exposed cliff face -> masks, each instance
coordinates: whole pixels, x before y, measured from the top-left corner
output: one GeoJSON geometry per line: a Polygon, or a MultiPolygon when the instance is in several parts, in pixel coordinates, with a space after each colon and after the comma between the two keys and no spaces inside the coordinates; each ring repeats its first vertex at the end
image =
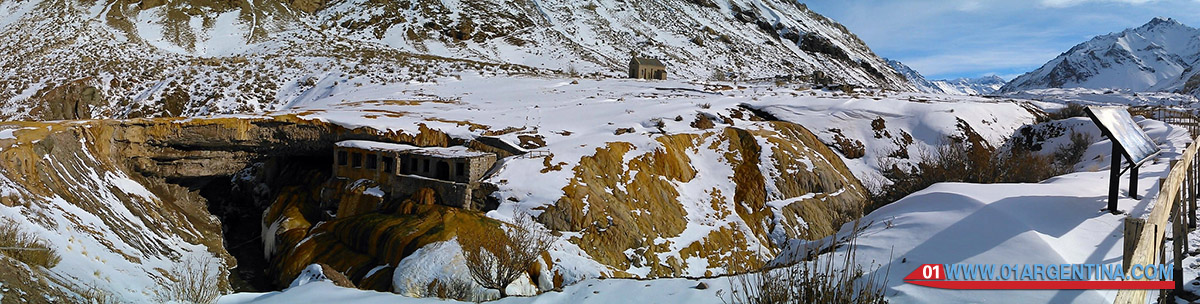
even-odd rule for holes
{"type": "Polygon", "coordinates": [[[630,156],[631,144],[614,142],[584,158],[574,169],[575,176],[566,188],[564,198],[546,208],[538,219],[554,230],[569,231],[576,235],[569,239],[598,261],[615,269],[628,269],[639,273],[617,272],[615,276],[668,277],[684,275],[687,267],[705,268],[729,264],[742,265],[769,257],[759,250],[775,250],[777,243],[789,238],[811,239],[826,236],[843,223],[861,215],[865,194],[864,189],[835,154],[801,126],[784,122],[771,122],[771,128],[751,130],[730,127],[700,134],[669,135],[656,138],[663,148],[636,156],[630,156]],[[698,189],[692,184],[698,174],[713,174],[710,157],[717,157],[730,166],[732,187],[717,185],[698,189]],[[705,227],[695,223],[706,219],[712,221],[742,221],[744,225],[730,224],[705,227]],[[695,196],[701,193],[709,198],[698,200],[695,196]]]}
{"type": "MultiPolygon", "coordinates": [[[[32,268],[33,276],[51,278],[36,283],[64,289],[67,303],[81,301],[78,294],[120,294],[123,301],[145,302],[162,300],[166,295],[159,292],[178,278],[185,261],[196,258],[206,266],[221,269],[233,266],[234,262],[222,245],[221,226],[205,209],[204,199],[187,189],[156,178],[145,177],[128,170],[113,140],[121,131],[112,124],[101,122],[86,123],[21,123],[7,127],[19,127],[11,138],[0,139],[0,194],[0,215],[15,220],[21,228],[47,240],[55,252],[62,257],[62,262],[50,269],[32,268]]],[[[212,278],[212,288],[228,289],[225,275],[212,278]]],[[[14,260],[4,259],[2,263],[18,263],[14,267],[25,267],[14,260]]]]}
{"type": "MultiPolygon", "coordinates": [[[[284,285],[311,263],[322,263],[342,273],[362,289],[397,290],[399,267],[426,258],[413,253],[429,244],[447,244],[463,229],[496,231],[503,224],[478,212],[436,206],[427,190],[413,197],[380,196],[368,193],[369,184],[328,178],[329,158],[334,142],[346,139],[372,139],[426,146],[465,145],[465,141],[421,125],[406,131],[380,132],[370,128],[348,129],[340,125],[285,115],[269,117],[109,120],[20,124],[12,140],[0,133],[0,145],[10,142],[17,144],[0,152],[10,159],[2,168],[15,193],[43,191],[49,193],[4,201],[33,227],[55,227],[42,209],[20,209],[17,203],[37,198],[63,210],[63,217],[82,211],[101,220],[100,228],[124,231],[130,240],[159,244],[134,247],[131,261],[155,257],[163,263],[176,263],[183,254],[158,248],[193,248],[193,252],[212,252],[227,269],[249,254],[265,258],[252,263],[267,270],[266,276],[233,276],[232,287],[284,285]],[[251,198],[246,200],[205,200],[212,193],[251,198]],[[90,182],[73,177],[90,174],[88,168],[105,168],[90,182]],[[212,214],[235,221],[256,221],[253,225],[221,223],[212,214]],[[334,217],[340,207],[355,209],[354,216],[334,217]],[[261,235],[263,247],[243,247],[261,235]],[[238,212],[255,214],[262,217],[230,216],[238,212]],[[237,189],[222,192],[213,185],[237,189]],[[143,231],[155,231],[147,241],[143,231]],[[111,189],[97,194],[90,188],[111,189]]],[[[866,192],[836,155],[805,128],[790,122],[768,122],[736,107],[718,111],[707,128],[669,134],[643,133],[619,135],[576,160],[553,156],[575,154],[580,145],[549,145],[549,155],[510,157],[501,165],[500,172],[535,163],[537,168],[518,169],[568,177],[557,200],[528,210],[547,228],[561,235],[544,259],[546,266],[530,273],[531,284],[544,289],[558,287],[588,276],[659,277],[719,275],[723,265],[766,261],[785,240],[821,238],[841,224],[860,215],[866,192]]],[[[538,180],[515,179],[511,171],[488,181],[505,183],[503,189],[538,180]]],[[[539,203],[503,195],[505,212],[539,203]]],[[[171,283],[164,274],[146,274],[155,279],[129,291],[171,283]]],[[[87,228],[73,233],[99,240],[108,236],[87,228]]],[[[672,123],[682,128],[689,124],[681,119],[672,123]]],[[[74,268],[58,270],[77,276],[74,268]]],[[[46,235],[62,238],[53,228],[46,235]]]]}
{"type": "MultiPolygon", "coordinates": [[[[164,295],[153,292],[171,284],[184,269],[181,265],[194,257],[223,274],[213,278],[214,288],[230,289],[225,270],[238,264],[227,251],[221,222],[211,214],[202,190],[213,178],[228,178],[258,159],[318,154],[325,158],[335,141],[350,138],[398,141],[428,145],[445,145],[452,141],[444,134],[431,130],[417,134],[385,134],[365,129],[350,130],[336,125],[283,116],[258,118],[109,120],[45,123],[7,123],[0,127],[0,216],[16,220],[21,227],[48,241],[64,261],[51,269],[32,269],[51,280],[35,281],[46,286],[62,286],[78,295],[97,292],[137,296],[126,301],[160,301],[164,295]]],[[[26,267],[15,260],[3,259],[8,268],[26,267]]]]}

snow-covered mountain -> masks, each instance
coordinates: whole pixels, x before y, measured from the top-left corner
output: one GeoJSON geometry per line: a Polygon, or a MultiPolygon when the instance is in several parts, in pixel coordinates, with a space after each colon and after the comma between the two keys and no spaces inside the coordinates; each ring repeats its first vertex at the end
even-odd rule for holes
{"type": "Polygon", "coordinates": [[[1200,31],[1171,19],[1158,17],[1139,27],[1096,37],[1072,48],[1038,69],[1018,77],[1002,88],[1003,93],[1035,89],[1054,88],[1129,89],[1135,91],[1181,91],[1189,94],[1195,91],[1196,84],[1188,81],[1198,73],[1192,68],[1200,58],[1200,31]]]}
{"type": "Polygon", "coordinates": [[[899,61],[886,58],[884,58],[888,64],[890,66],[898,73],[905,77],[907,81],[915,87],[919,92],[930,93],[943,93],[943,91],[938,85],[933,82],[928,80],[921,74],[917,71],[899,61]]]}
{"type": "Polygon", "coordinates": [[[1006,81],[1001,77],[994,75],[972,78],[961,78],[950,80],[937,80],[932,82],[944,93],[959,95],[981,95],[990,94],[995,92],[1005,85],[1006,81]]]}
{"type": "Polygon", "coordinates": [[[919,92],[930,93],[938,93],[960,95],[980,95],[993,93],[1003,86],[1005,83],[1004,79],[994,75],[975,78],[961,78],[950,80],[928,80],[917,71],[911,68],[899,61],[884,58],[890,66],[907,79],[919,92]]]}
{"type": "Polygon", "coordinates": [[[466,70],[526,74],[592,74],[623,77],[632,54],[659,58],[667,64],[670,79],[704,79],[733,72],[743,79],[788,75],[807,75],[820,70],[835,82],[902,90],[913,89],[859,39],[841,25],[791,0],[732,0],[576,1],[554,0],[372,1],[368,0],[215,2],[180,0],[109,3],[77,0],[0,1],[0,67],[0,102],[9,106],[0,109],[0,119],[59,119],[190,115],[271,111],[297,100],[325,94],[311,90],[319,82],[346,75],[373,83],[420,82],[466,70]]]}

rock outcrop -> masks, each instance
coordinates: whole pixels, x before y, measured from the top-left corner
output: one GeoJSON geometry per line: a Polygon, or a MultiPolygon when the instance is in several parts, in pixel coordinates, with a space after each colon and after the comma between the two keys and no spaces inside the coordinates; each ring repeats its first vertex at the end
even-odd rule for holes
{"type": "Polygon", "coordinates": [[[571,240],[596,260],[615,269],[636,269],[649,272],[640,274],[617,272],[615,276],[673,277],[682,275],[689,259],[699,259],[708,265],[762,263],[762,249],[775,250],[777,244],[788,238],[818,238],[830,234],[842,224],[861,215],[866,192],[835,154],[802,126],[785,122],[772,122],[769,129],[750,130],[731,127],[700,134],[666,135],[657,138],[663,149],[630,158],[631,144],[613,142],[581,160],[563,198],[546,208],[539,218],[550,229],[575,233],[571,240]],[[699,175],[717,172],[698,172],[697,167],[716,159],[705,159],[701,150],[711,151],[734,170],[729,181],[732,186],[715,185],[699,189],[685,186],[699,175]],[[749,230],[734,225],[723,226],[697,236],[683,234],[699,218],[722,222],[738,217],[749,230]],[[703,204],[696,204],[697,196],[706,197],[703,204]]]}
{"type": "MultiPolygon", "coordinates": [[[[179,278],[178,273],[191,257],[197,257],[207,265],[220,264],[221,274],[212,278],[213,288],[229,289],[228,270],[238,264],[227,251],[220,220],[209,212],[206,200],[198,190],[215,178],[229,178],[254,162],[270,158],[319,154],[325,157],[335,142],[344,139],[369,139],[395,141],[421,145],[447,145],[454,141],[440,132],[422,128],[419,134],[382,133],[367,129],[347,129],[336,125],[299,119],[292,116],[251,118],[100,120],[35,123],[15,122],[1,124],[0,144],[0,216],[13,219],[24,228],[47,240],[71,267],[32,270],[43,276],[59,279],[37,282],[76,292],[76,296],[93,292],[145,295],[144,299],[126,299],[133,301],[157,301],[162,295],[142,290],[161,290],[179,278]]],[[[1,259],[9,267],[26,267],[11,259],[1,259]]]]}
{"type": "MultiPolygon", "coordinates": [[[[329,158],[334,142],[346,139],[382,140],[424,146],[460,145],[463,141],[422,126],[416,134],[380,132],[372,129],[349,129],[333,124],[286,115],[271,117],[108,120],[47,123],[11,123],[13,139],[0,139],[0,171],[5,194],[0,202],[22,214],[32,226],[46,227],[49,237],[87,236],[100,245],[114,234],[123,244],[106,249],[127,260],[131,268],[148,258],[170,264],[197,252],[217,257],[226,270],[237,263],[230,253],[229,233],[246,234],[245,226],[230,232],[215,216],[231,212],[205,210],[214,208],[203,196],[215,180],[230,179],[237,192],[222,192],[227,196],[247,197],[248,210],[262,210],[261,227],[249,231],[260,237],[271,286],[286,286],[309,265],[321,262],[360,288],[393,291],[395,267],[425,245],[452,240],[462,229],[499,231],[503,224],[479,212],[434,205],[430,189],[409,197],[369,194],[361,182],[329,178],[329,158]],[[69,235],[55,235],[60,217],[76,217],[81,212],[94,216],[100,222],[82,223],[69,235]]],[[[624,135],[649,136],[657,147],[651,150],[625,142],[610,142],[582,158],[568,171],[572,177],[557,202],[538,208],[537,220],[610,271],[589,274],[622,277],[669,277],[719,275],[710,270],[725,265],[761,263],[789,239],[811,239],[826,236],[843,223],[862,215],[866,192],[836,155],[801,125],[750,119],[756,123],[738,127],[728,124],[694,133],[624,135]]],[[[553,254],[543,257],[544,268],[530,272],[529,279],[545,290],[574,282],[553,254]]],[[[173,278],[147,268],[144,276],[154,278],[152,285],[170,285],[173,278]]],[[[546,173],[558,172],[550,157],[545,158],[546,173]]]]}

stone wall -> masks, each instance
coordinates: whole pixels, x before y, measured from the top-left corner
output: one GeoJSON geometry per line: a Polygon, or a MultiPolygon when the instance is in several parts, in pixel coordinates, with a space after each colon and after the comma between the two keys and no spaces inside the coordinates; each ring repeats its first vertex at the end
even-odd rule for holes
{"type": "Polygon", "coordinates": [[[411,196],[419,190],[423,188],[430,188],[436,192],[436,202],[441,205],[452,207],[467,209],[471,209],[471,200],[473,187],[469,184],[456,183],[421,177],[420,176],[403,175],[395,177],[392,183],[387,187],[389,194],[393,197],[407,197],[411,196]]]}

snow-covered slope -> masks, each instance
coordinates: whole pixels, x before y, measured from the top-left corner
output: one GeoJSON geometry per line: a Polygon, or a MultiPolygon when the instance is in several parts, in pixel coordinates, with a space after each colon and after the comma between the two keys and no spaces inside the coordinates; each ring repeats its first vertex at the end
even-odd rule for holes
{"type": "MultiPolygon", "coordinates": [[[[804,176],[828,160],[821,157],[797,157],[797,164],[785,166],[784,155],[798,155],[771,134],[781,131],[780,120],[804,125],[823,143],[836,146],[847,141],[843,154],[831,153],[826,157],[841,158],[859,179],[878,175],[876,158],[891,158],[899,163],[912,162],[918,151],[936,145],[947,136],[977,135],[991,145],[998,146],[1019,127],[1034,120],[1026,103],[962,96],[863,91],[854,94],[776,86],[772,83],[741,83],[745,88],[731,88],[721,84],[680,81],[652,82],[628,80],[572,80],[526,77],[465,75],[409,86],[339,84],[325,97],[296,104],[283,112],[352,127],[365,126],[409,135],[425,128],[439,130],[452,137],[469,139],[488,133],[516,143],[533,136],[545,141],[545,147],[534,148],[549,157],[514,156],[502,160],[502,169],[488,179],[501,187],[497,193],[503,204],[487,216],[505,221],[520,213],[535,214],[546,227],[563,233],[549,254],[554,262],[547,270],[562,274],[568,285],[563,292],[550,292],[534,298],[512,298],[504,301],[597,302],[634,298],[654,301],[664,295],[702,303],[720,302],[715,290],[728,288],[725,278],[705,279],[708,290],[690,289],[698,282],[679,278],[650,281],[592,279],[600,276],[653,278],[661,266],[649,264],[656,255],[660,261],[679,261],[680,276],[705,276],[727,272],[721,263],[714,263],[688,248],[720,248],[703,254],[737,257],[744,247],[771,250],[776,242],[800,239],[785,231],[793,227],[817,227],[827,214],[803,218],[805,222],[774,222],[798,206],[832,206],[855,186],[793,195],[775,184],[804,176]],[[602,192],[592,193],[577,217],[591,218],[583,230],[559,229],[553,214],[573,205],[571,193],[588,185],[627,199],[637,198],[635,191],[658,191],[667,186],[639,186],[637,182],[647,175],[666,180],[670,174],[653,174],[653,168],[640,165],[638,160],[679,151],[673,138],[694,138],[695,145],[682,148],[696,174],[690,181],[671,181],[673,203],[685,211],[679,216],[666,216],[674,206],[632,208],[626,215],[608,211],[620,206],[602,192]],[[711,213],[733,202],[725,193],[737,193],[739,171],[754,168],[762,168],[770,233],[755,234],[762,222],[749,215],[711,213]],[[615,261],[608,258],[609,245],[590,243],[596,235],[604,235],[606,243],[617,239],[611,233],[677,217],[685,223],[682,233],[648,232],[654,244],[615,248],[622,253],[615,261]],[[738,167],[722,154],[734,146],[709,133],[721,129],[748,129],[762,147],[761,165],[738,167]],[[613,181],[584,179],[596,174],[588,168],[611,150],[612,144],[631,143],[625,155],[616,154],[614,165],[636,174],[613,181]],[[701,127],[700,117],[711,117],[712,126],[701,127]],[[732,230],[734,245],[720,241],[732,230]],[[857,145],[864,155],[846,155],[857,145]]],[[[451,247],[439,245],[419,250],[398,265],[393,284],[418,284],[431,277],[462,277],[451,247]]],[[[399,301],[408,299],[394,295],[339,289],[320,284],[279,293],[233,295],[222,301],[272,303],[327,295],[332,299],[399,301]]]]}
{"type": "Polygon", "coordinates": [[[880,166],[894,164],[902,168],[910,168],[918,162],[922,151],[931,151],[950,137],[964,138],[978,136],[990,147],[999,147],[1020,127],[1034,122],[1035,116],[1028,110],[1037,106],[1018,101],[998,102],[988,98],[947,95],[901,93],[887,98],[853,98],[847,97],[803,98],[801,102],[769,99],[750,105],[782,120],[795,122],[809,127],[824,142],[841,152],[844,160],[859,179],[870,184],[884,181],[880,166]]]}
{"type": "Polygon", "coordinates": [[[422,1],[416,6],[386,6],[381,9],[361,9],[362,5],[375,2],[366,0],[335,1],[316,15],[320,27],[364,41],[377,41],[405,51],[495,62],[505,62],[559,70],[575,69],[580,72],[623,73],[631,53],[660,58],[668,65],[668,73],[683,78],[707,78],[718,70],[737,73],[752,78],[807,73],[818,69],[848,82],[876,86],[906,88],[906,84],[859,39],[839,24],[812,11],[799,2],[774,0],[735,0],[701,1],[673,0],[629,1],[607,0],[586,2],[555,0],[519,1],[500,3],[492,0],[422,1]]]}
{"type": "MultiPolygon", "coordinates": [[[[1105,264],[1120,262],[1122,253],[1122,222],[1126,216],[1145,217],[1157,191],[1156,181],[1167,174],[1168,159],[1177,158],[1191,141],[1185,129],[1150,120],[1140,120],[1139,124],[1165,151],[1158,159],[1142,167],[1138,191],[1143,199],[1137,200],[1122,196],[1117,207],[1128,215],[1115,215],[1100,211],[1106,204],[1104,185],[1108,179],[1107,158],[1111,143],[1104,139],[1089,147],[1080,166],[1084,171],[1060,176],[1035,184],[986,184],[940,183],[877,210],[860,220],[866,227],[858,236],[857,261],[867,269],[876,269],[882,277],[887,270],[887,294],[893,303],[956,303],[995,299],[1002,302],[1031,303],[1091,303],[1112,302],[1115,290],[1040,291],[1030,290],[1017,291],[955,290],[930,288],[904,283],[903,278],[922,264],[978,263],[983,264],[1075,264],[1086,263],[1105,264]]],[[[1093,124],[1076,123],[1080,131],[1099,135],[1093,124]]],[[[827,257],[838,261],[845,250],[840,248],[838,253],[827,257]]],[[[848,223],[839,234],[848,235],[853,228],[848,223]]],[[[1123,194],[1128,184],[1122,183],[1123,194]]]]}
{"type": "Polygon", "coordinates": [[[960,95],[981,95],[990,94],[996,91],[1006,84],[1004,79],[994,75],[975,78],[960,78],[949,80],[928,80],[917,71],[903,64],[902,62],[885,58],[890,66],[903,76],[916,88],[918,92],[960,95]]]}
{"type": "Polygon", "coordinates": [[[361,0],[273,2],[256,0],[243,3],[188,1],[114,3],[69,0],[7,1],[0,4],[0,67],[1,119],[59,119],[195,115],[273,111],[301,96],[281,92],[308,89],[328,77],[345,75],[371,83],[410,82],[467,69],[541,74],[576,73],[624,77],[631,54],[661,58],[667,65],[670,79],[701,79],[733,73],[743,79],[822,72],[836,82],[901,90],[913,89],[854,35],[839,24],[791,1],[761,0],[686,1],[682,0],[576,2],[572,1],[502,1],[486,0],[397,2],[361,0]]]}
{"type": "Polygon", "coordinates": [[[814,234],[828,216],[804,217],[804,224],[789,226],[782,220],[792,207],[809,206],[836,208],[859,186],[850,184],[835,192],[799,191],[787,185],[810,174],[824,175],[823,164],[837,158],[859,179],[880,176],[876,159],[890,158],[901,165],[911,163],[921,149],[928,149],[950,136],[977,136],[996,147],[1021,126],[1035,120],[1025,104],[974,97],[865,91],[849,95],[839,91],[823,91],[761,83],[741,83],[742,89],[721,84],[671,80],[662,82],[470,75],[440,78],[435,82],[406,85],[377,85],[335,81],[321,86],[330,94],[290,106],[285,112],[351,127],[369,127],[395,133],[418,134],[426,127],[466,141],[487,134],[517,143],[539,141],[548,157],[513,157],[502,160],[502,169],[488,179],[500,188],[495,194],[503,204],[488,216],[506,220],[519,213],[534,214],[550,229],[564,231],[564,237],[550,255],[561,262],[551,268],[562,273],[569,282],[595,276],[665,277],[663,260],[678,260],[677,276],[701,276],[725,272],[719,264],[702,257],[728,254],[690,249],[697,246],[730,251],[735,258],[746,252],[743,248],[771,248],[779,241],[814,234]],[[762,146],[759,161],[765,187],[763,213],[771,222],[764,227],[756,217],[713,215],[713,210],[725,210],[743,173],[738,173],[735,148],[754,142],[762,146]],[[642,185],[644,174],[674,174],[638,164],[644,159],[674,157],[677,150],[696,173],[693,177],[661,185],[642,185]],[[566,211],[577,212],[570,220],[605,227],[610,219],[616,225],[655,239],[655,247],[637,243],[623,244],[601,230],[570,228],[557,218],[566,211]],[[805,126],[814,135],[810,141],[838,147],[843,153],[812,154],[822,148],[791,148],[794,133],[772,118],[805,126]],[[655,223],[657,217],[682,219],[680,233],[636,227],[655,223]],[[747,130],[756,138],[734,145],[723,139],[737,130],[747,130]],[[601,165],[633,168],[631,175],[598,172],[601,165]],[[631,201],[656,201],[667,199],[653,210],[624,203],[631,201]],[[739,243],[732,245],[719,241],[731,232],[739,243]],[[669,191],[644,200],[639,194],[669,191]],[[678,216],[670,215],[676,209],[685,211],[678,216]]]}
{"type": "Polygon", "coordinates": [[[1190,76],[1195,73],[1191,68],[1200,58],[1200,30],[1190,27],[1168,18],[1155,18],[1143,26],[1096,37],[1072,48],[1036,70],[1018,77],[1002,88],[1004,92],[1049,88],[1085,88],[1102,89],[1106,88],[1129,89],[1136,91],[1176,91],[1183,90],[1190,76]]]}
{"type": "MultiPolygon", "coordinates": [[[[1097,183],[1103,185],[1109,174],[1103,167],[1110,142],[1103,140],[1090,146],[1080,167],[1083,171],[1061,176],[1036,184],[986,184],[940,183],[880,209],[860,221],[862,230],[858,232],[856,261],[866,272],[876,272],[886,280],[884,293],[891,303],[956,303],[986,300],[1027,303],[1096,303],[1113,301],[1116,290],[957,290],[930,288],[905,283],[903,278],[923,264],[979,263],[984,264],[1109,264],[1120,259],[1123,215],[1117,216],[1099,210],[1105,205],[1104,196],[1095,191],[1097,183]]],[[[607,303],[632,299],[651,302],[722,303],[738,281],[726,278],[630,280],[619,279],[585,280],[561,290],[532,297],[509,297],[497,303],[607,303]],[[702,281],[707,288],[695,288],[702,281]]],[[[300,300],[343,301],[351,300],[366,303],[433,303],[426,300],[390,294],[339,288],[327,282],[314,282],[279,292],[234,294],[221,298],[219,303],[287,303],[300,300]]],[[[1140,200],[1122,198],[1118,206],[1130,216],[1145,216],[1154,197],[1155,180],[1166,175],[1168,162],[1156,161],[1146,165],[1141,173],[1140,200]]],[[[1178,157],[1190,140],[1185,130],[1152,120],[1140,120],[1139,125],[1164,148],[1163,158],[1178,157]]],[[[821,255],[816,263],[841,263],[849,246],[840,246],[832,253],[821,255]]],[[[1077,131],[1098,135],[1099,131],[1081,117],[1060,122],[1074,126],[1077,131]]],[[[841,240],[854,233],[854,224],[847,224],[835,238],[841,240]]],[[[778,261],[787,263],[805,255],[788,255],[786,250],[778,261]]],[[[807,248],[802,241],[789,249],[807,248]]],[[[1188,276],[1194,271],[1185,267],[1188,276]]]]}
{"type": "Polygon", "coordinates": [[[0,269],[25,268],[19,275],[8,273],[1,279],[6,302],[24,299],[30,302],[86,302],[103,297],[114,302],[164,302],[173,299],[167,289],[181,279],[175,274],[192,273],[203,280],[207,288],[228,290],[227,269],[236,263],[221,245],[221,225],[187,189],[129,172],[110,152],[117,149],[112,139],[112,126],[101,123],[7,123],[0,128],[0,158],[15,161],[0,165],[0,221],[44,241],[50,251],[62,259],[54,265],[28,264],[10,251],[0,254],[0,269]]]}

